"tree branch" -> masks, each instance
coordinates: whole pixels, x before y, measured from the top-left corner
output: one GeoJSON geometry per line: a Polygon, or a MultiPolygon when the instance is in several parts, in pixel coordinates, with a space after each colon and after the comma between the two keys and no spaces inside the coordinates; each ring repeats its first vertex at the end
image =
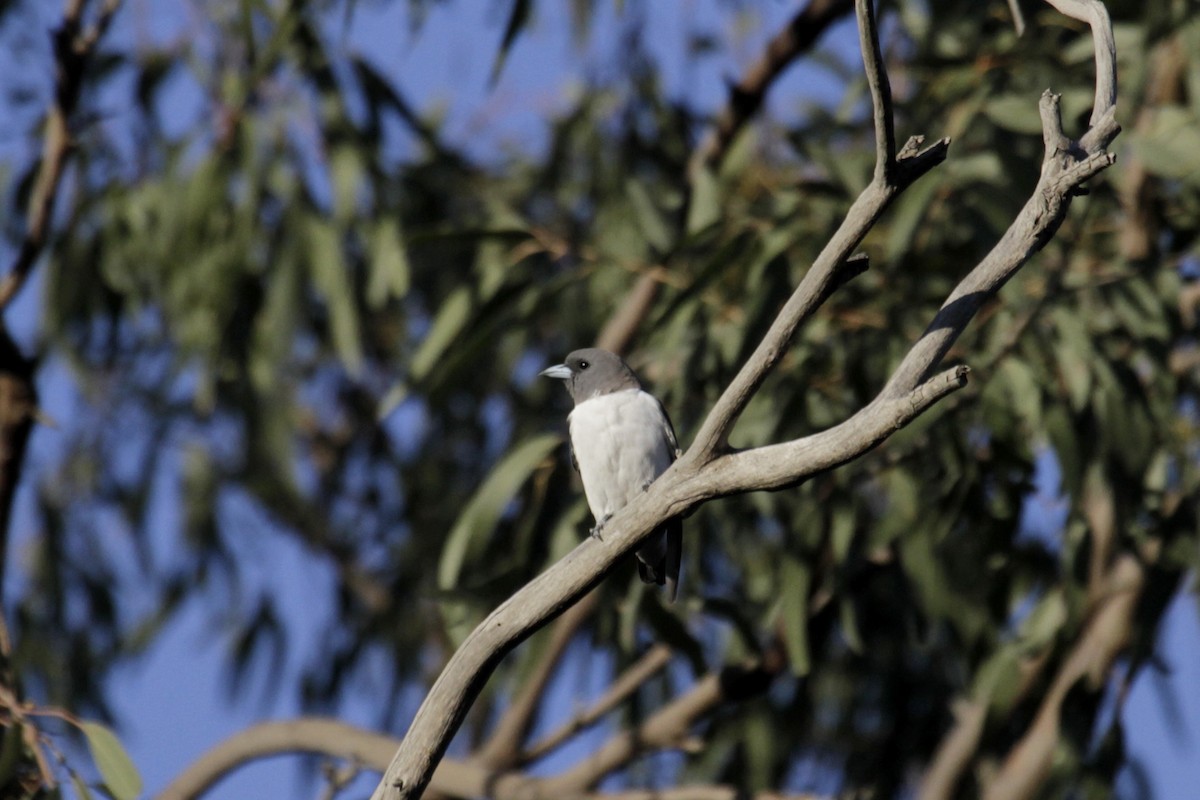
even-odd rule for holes
{"type": "MultiPolygon", "coordinates": [[[[467,637],[434,684],[372,798],[418,798],[470,706],[497,663],[516,645],[595,585],[659,525],[711,499],[750,490],[783,488],[860,456],[966,382],[965,366],[933,374],[945,353],[981,306],[1057,229],[1078,186],[1113,162],[1111,154],[1083,149],[1062,138],[1057,96],[1046,92],[1041,105],[1048,151],[1034,195],[993,251],[963,279],[874,401],[847,421],[827,431],[790,442],[732,454],[724,443],[730,429],[771,368],[777,363],[799,324],[820,304],[853,248],[898,192],[945,157],[948,139],[917,153],[918,140],[912,139],[897,154],[893,185],[873,180],[770,328],[753,355],[719,399],[689,450],[643,494],[610,519],[604,541],[587,540],[504,602],[467,637]]],[[[1088,135],[1096,148],[1103,148],[1118,131],[1110,103],[1088,135]]],[[[1108,19],[1097,3],[1086,6],[1092,18],[1108,19]]],[[[874,105],[882,102],[883,88],[872,96],[874,105]]],[[[1100,86],[1109,84],[1098,79],[1098,104],[1103,102],[1100,86]]],[[[873,28],[861,38],[869,43],[874,38],[873,28]]]]}
{"type": "Polygon", "coordinates": [[[1086,678],[1092,690],[1099,690],[1116,656],[1127,643],[1132,629],[1134,613],[1145,582],[1145,568],[1138,558],[1127,552],[1115,562],[1108,575],[1106,596],[1092,616],[1082,635],[1056,675],[1029,729],[1013,749],[999,771],[988,784],[983,794],[984,800],[1020,800],[1034,796],[1050,771],[1060,734],[1062,707],[1068,693],[1077,682],[1086,678]]]}
{"type": "MultiPolygon", "coordinates": [[[[919,800],[949,800],[958,796],[957,785],[962,775],[975,758],[984,732],[990,697],[977,697],[959,700],[954,709],[955,723],[941,741],[928,768],[922,777],[918,794],[919,800]]],[[[1050,651],[1048,647],[1042,652],[1026,657],[1020,662],[1018,684],[1009,706],[1015,705],[1027,696],[1050,661],[1050,651]]]]}
{"type": "Polygon", "coordinates": [[[717,169],[722,162],[736,136],[762,105],[768,91],[778,77],[796,58],[810,49],[829,26],[850,11],[853,0],[810,0],[770,41],[758,59],[735,85],[730,86],[727,102],[719,113],[715,122],[692,153],[688,167],[689,181],[694,182],[696,174],[703,168],[717,169]]]}
{"type": "MultiPolygon", "coordinates": [[[[737,135],[759,109],[775,80],[801,55],[810,49],[831,24],[850,11],[853,0],[810,0],[768,43],[762,54],[735,85],[730,86],[726,103],[717,115],[716,120],[692,152],[687,165],[686,178],[689,186],[694,186],[698,173],[704,169],[719,169],[737,135]]],[[[652,269],[641,275],[602,327],[596,346],[621,354],[626,353],[638,328],[652,308],[662,284],[660,269],[652,269]]]]}
{"type": "Polygon", "coordinates": [[[574,636],[596,609],[600,595],[594,590],[573,606],[555,622],[544,651],[509,707],[494,728],[487,740],[471,758],[492,770],[507,769],[525,761],[520,749],[529,731],[535,714],[541,703],[543,693],[574,636]]]}
{"type": "Polygon", "coordinates": [[[367,767],[381,769],[387,762],[398,741],[392,737],[364,730],[333,719],[305,718],[291,721],[260,723],[238,733],[215,746],[190,765],[157,795],[157,800],[187,800],[200,796],[237,767],[255,760],[287,753],[316,753],[355,761],[367,767]]]}
{"type": "Polygon", "coordinates": [[[870,88],[876,132],[876,160],[873,180],[858,197],[830,241],[818,256],[754,352],[722,395],[697,433],[691,453],[702,463],[713,459],[727,449],[728,436],[740,415],[770,372],[786,351],[795,332],[829,297],[833,286],[845,283],[846,260],[897,195],[946,157],[950,139],[942,139],[922,152],[917,151],[924,138],[913,137],[895,154],[890,89],[881,61],[878,35],[870,0],[855,0],[860,32],[860,46],[870,88]]]}
{"type": "Polygon", "coordinates": [[[62,21],[53,36],[55,79],[54,99],[47,113],[40,165],[28,203],[26,229],[14,263],[0,284],[0,310],[7,308],[22,287],[47,242],[56,195],[72,144],[69,128],[69,121],[78,103],[84,75],[95,46],[109,25],[120,4],[119,0],[106,0],[94,24],[84,32],[83,25],[84,0],[68,0],[62,21]]]}
{"type": "MultiPolygon", "coordinates": [[[[534,778],[514,773],[498,773],[473,762],[444,759],[431,776],[430,789],[440,794],[457,798],[491,797],[495,800],[554,800],[566,796],[590,800],[632,800],[649,797],[682,800],[736,800],[747,796],[730,786],[690,786],[649,793],[638,790],[611,793],[587,791],[600,777],[648,750],[677,745],[694,723],[724,703],[740,701],[765,691],[783,663],[779,665],[734,667],[707,676],[682,696],[653,714],[635,732],[617,736],[592,758],[560,776],[534,778]]],[[[238,733],[206,752],[157,795],[155,800],[191,800],[204,794],[235,769],[256,760],[291,753],[307,753],[348,760],[364,769],[383,771],[399,741],[329,718],[304,718],[290,721],[261,723],[238,733]]],[[[800,800],[811,795],[784,795],[766,792],[752,796],[757,800],[800,800]]]]}
{"type": "Polygon", "coordinates": [[[1049,4],[1068,17],[1087,23],[1091,29],[1094,45],[1094,60],[1096,69],[1094,102],[1089,124],[1089,132],[1082,141],[1085,150],[1089,152],[1106,147],[1120,129],[1112,129],[1110,137],[1102,140],[1112,121],[1106,122],[1112,115],[1115,108],[1117,87],[1116,54],[1115,41],[1107,9],[1101,0],[1046,0],[1049,4]]]}
{"type": "Polygon", "coordinates": [[[576,735],[592,726],[623,702],[669,663],[672,654],[670,648],[664,645],[658,645],[648,651],[613,682],[601,697],[588,708],[577,714],[558,728],[531,745],[521,756],[520,763],[525,764],[539,759],[552,752],[576,735]]]}
{"type": "Polygon", "coordinates": [[[885,185],[893,185],[896,162],[894,122],[890,84],[883,62],[874,9],[873,0],[855,0],[855,8],[858,25],[860,49],[872,102],[874,129],[876,142],[875,183],[885,185]]]}
{"type": "Polygon", "coordinates": [[[739,667],[731,667],[706,675],[689,690],[655,712],[634,729],[621,731],[576,766],[559,775],[544,779],[539,787],[544,798],[564,797],[593,787],[603,778],[640,755],[653,750],[678,747],[695,723],[716,708],[729,701],[737,701],[763,693],[778,673],[784,662],[778,658],[770,667],[758,664],[739,667]]]}

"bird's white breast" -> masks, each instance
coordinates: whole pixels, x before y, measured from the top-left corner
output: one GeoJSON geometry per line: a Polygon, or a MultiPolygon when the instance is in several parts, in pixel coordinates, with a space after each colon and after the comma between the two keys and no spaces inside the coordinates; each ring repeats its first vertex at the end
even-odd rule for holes
{"type": "Polygon", "coordinates": [[[652,396],[637,388],[591,398],[575,406],[568,419],[571,441],[589,506],[597,521],[625,506],[648,484],[669,467],[675,457],[666,435],[668,428],[659,404],[652,396]]]}

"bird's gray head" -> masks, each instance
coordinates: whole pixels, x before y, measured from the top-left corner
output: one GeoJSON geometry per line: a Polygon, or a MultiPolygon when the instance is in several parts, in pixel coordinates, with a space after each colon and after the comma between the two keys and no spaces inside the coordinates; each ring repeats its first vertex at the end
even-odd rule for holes
{"type": "Polygon", "coordinates": [[[624,390],[640,388],[640,384],[635,374],[621,358],[612,352],[596,348],[588,348],[571,352],[563,363],[544,369],[539,375],[563,380],[576,405],[594,397],[624,390]]]}

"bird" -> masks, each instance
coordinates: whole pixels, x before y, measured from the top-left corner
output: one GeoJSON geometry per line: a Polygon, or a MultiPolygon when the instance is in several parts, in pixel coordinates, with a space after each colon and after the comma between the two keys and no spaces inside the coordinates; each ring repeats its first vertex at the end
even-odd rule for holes
{"type": "MultiPolygon", "coordinates": [[[[595,522],[591,535],[599,539],[609,518],[643,491],[677,459],[679,452],[673,425],[659,400],[644,390],[635,373],[619,355],[600,348],[588,348],[570,352],[563,363],[543,369],[538,375],[563,381],[575,405],[568,418],[571,459],[582,480],[585,495],[595,522]]],[[[669,601],[674,602],[678,590],[682,540],[682,520],[674,517],[652,533],[636,552],[638,574],[643,582],[666,587],[669,601]]]]}

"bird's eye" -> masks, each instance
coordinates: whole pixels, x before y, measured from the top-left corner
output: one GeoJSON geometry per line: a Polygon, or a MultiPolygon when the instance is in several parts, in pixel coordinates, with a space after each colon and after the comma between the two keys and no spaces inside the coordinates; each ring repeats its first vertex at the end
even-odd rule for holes
{"type": "Polygon", "coordinates": [[[579,363],[579,367],[581,370],[585,370],[589,368],[590,364],[587,360],[581,360],[579,363]]]}

